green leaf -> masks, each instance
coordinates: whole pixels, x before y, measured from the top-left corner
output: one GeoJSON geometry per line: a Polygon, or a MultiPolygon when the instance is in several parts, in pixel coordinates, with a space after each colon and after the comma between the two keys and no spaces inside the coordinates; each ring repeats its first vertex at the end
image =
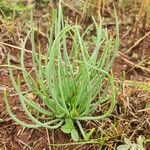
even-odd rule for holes
{"type": "Polygon", "coordinates": [[[145,137],[139,136],[137,139],[137,144],[138,150],[144,150],[143,144],[145,139],[145,137]]]}
{"type": "Polygon", "coordinates": [[[61,127],[61,129],[63,132],[68,134],[71,133],[72,129],[74,129],[75,128],[73,122],[70,118],[66,118],[65,120],[65,124],[61,127]]]}
{"type": "MultiPolygon", "coordinates": [[[[137,148],[137,144],[133,143],[131,148],[129,149],[132,150],[139,150],[137,148]]],[[[141,149],[140,148],[140,150],[141,150],[141,149]]]]}
{"type": "Polygon", "coordinates": [[[90,133],[86,133],[86,140],[89,140],[92,135],[95,131],[95,128],[93,128],[88,132],[90,133]]]}
{"type": "Polygon", "coordinates": [[[74,128],[74,124],[72,120],[73,119],[67,118],[66,117],[65,122],[69,127],[70,125],[70,128],[74,128]]]}
{"type": "Polygon", "coordinates": [[[72,129],[71,132],[71,137],[73,140],[73,141],[77,142],[79,139],[78,131],[76,129],[72,129]]]}
{"type": "Polygon", "coordinates": [[[71,127],[67,124],[66,124],[62,126],[61,129],[63,132],[68,134],[71,133],[72,129],[73,128],[69,128],[71,127]]]}
{"type": "Polygon", "coordinates": [[[123,145],[119,145],[117,148],[117,150],[129,150],[130,146],[125,144],[123,145]]]}

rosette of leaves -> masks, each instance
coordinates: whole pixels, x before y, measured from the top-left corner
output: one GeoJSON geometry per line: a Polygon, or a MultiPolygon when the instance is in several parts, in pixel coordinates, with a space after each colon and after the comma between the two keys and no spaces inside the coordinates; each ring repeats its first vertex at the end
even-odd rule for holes
{"type": "Polygon", "coordinates": [[[85,132],[81,122],[89,120],[99,120],[108,117],[112,112],[115,106],[116,91],[115,88],[113,75],[109,71],[117,54],[119,42],[118,33],[118,21],[116,24],[116,38],[110,38],[107,32],[107,30],[103,29],[102,24],[99,24],[94,20],[93,26],[95,27],[96,33],[94,40],[90,42],[94,45],[94,49],[91,52],[84,39],[91,26],[86,29],[86,31],[82,31],[82,28],[77,25],[72,26],[66,23],[63,18],[61,6],[60,2],[58,10],[53,10],[52,15],[52,23],[50,27],[49,42],[46,53],[43,55],[40,51],[37,53],[34,40],[34,30],[33,19],[31,19],[31,30],[29,31],[22,47],[20,59],[21,63],[20,67],[16,66],[10,64],[10,59],[8,54],[8,65],[10,78],[18,96],[21,104],[25,113],[33,123],[29,124],[19,119],[13,114],[8,101],[8,94],[5,90],[4,99],[7,111],[11,118],[21,125],[28,128],[33,128],[44,127],[50,129],[55,129],[60,127],[63,132],[71,135],[72,139],[75,141],[79,141],[79,131],[84,139],[88,139],[94,130],[93,128],[89,133],[85,132]],[[32,57],[34,72],[34,76],[29,73],[25,67],[24,56],[26,43],[30,38],[32,45],[32,57]],[[12,68],[18,69],[21,71],[28,89],[26,92],[22,90],[20,80],[19,78],[15,80],[12,68]],[[108,110],[96,116],[92,114],[96,109],[106,102],[109,104],[108,110]],[[33,99],[30,99],[27,92],[32,93],[41,101],[39,103],[33,99]],[[68,47],[68,40],[72,42],[68,47]],[[100,55],[100,49],[104,51],[100,55]]]}

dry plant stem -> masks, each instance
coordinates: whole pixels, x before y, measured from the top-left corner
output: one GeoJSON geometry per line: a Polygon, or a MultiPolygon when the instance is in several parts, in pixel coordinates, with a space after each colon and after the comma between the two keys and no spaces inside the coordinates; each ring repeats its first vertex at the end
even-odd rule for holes
{"type": "MultiPolygon", "coordinates": [[[[13,48],[21,50],[23,49],[21,47],[10,44],[4,42],[0,42],[0,44],[13,48]]],[[[31,53],[32,53],[32,51],[25,49],[26,52],[31,53]]]]}
{"type": "MultiPolygon", "coordinates": [[[[140,68],[136,66],[141,66],[141,64],[145,62],[147,59],[145,59],[141,61],[134,66],[133,66],[125,73],[127,74],[133,70],[135,68],[140,68]]],[[[147,68],[146,67],[146,69],[147,69],[147,68]]],[[[143,69],[143,71],[144,71],[144,70],[143,69]]]]}
{"type": "Polygon", "coordinates": [[[17,140],[18,144],[23,148],[24,149],[28,148],[29,150],[33,150],[32,149],[29,145],[24,142],[20,140],[17,140]],[[22,147],[22,146],[23,146],[24,147],[22,147]]]}
{"type": "Polygon", "coordinates": [[[77,9],[70,5],[64,2],[62,2],[64,6],[66,6],[71,10],[79,14],[80,16],[81,14],[81,12],[77,10],[77,9]]]}
{"type": "Polygon", "coordinates": [[[150,108],[146,108],[144,109],[138,110],[138,112],[150,112],[150,108]]]}
{"type": "MultiPolygon", "coordinates": [[[[133,81],[131,80],[125,80],[125,84],[130,85],[133,83],[135,82],[133,81]]],[[[134,81],[138,83],[141,83],[145,85],[150,86],[150,82],[146,82],[134,81]]]]}
{"type": "Polygon", "coordinates": [[[142,124],[143,124],[147,121],[146,120],[144,121],[138,125],[134,131],[133,132],[129,139],[131,140],[138,130],[139,129],[141,128],[142,124]]]}
{"type": "MultiPolygon", "coordinates": [[[[121,59],[125,61],[127,63],[132,67],[134,66],[135,67],[142,69],[142,70],[147,72],[150,73],[150,70],[148,68],[140,66],[140,65],[134,63],[126,58],[126,55],[119,51],[118,54],[120,57],[121,55],[121,59]]],[[[150,32],[149,31],[149,33],[150,33],[150,32]]]]}
{"type": "Polygon", "coordinates": [[[150,35],[150,31],[148,32],[141,38],[136,42],[134,42],[136,43],[125,52],[128,53],[135,47],[144,39],[148,36],[150,35]]]}
{"type": "MultiPolygon", "coordinates": [[[[49,132],[48,129],[46,129],[46,133],[47,137],[48,145],[50,144],[49,132]]],[[[51,150],[51,147],[48,147],[49,150],[51,150]]]]}
{"type": "Polygon", "coordinates": [[[142,2],[139,14],[141,17],[145,17],[144,16],[147,11],[147,8],[149,4],[150,1],[148,0],[142,0],[142,2]]]}

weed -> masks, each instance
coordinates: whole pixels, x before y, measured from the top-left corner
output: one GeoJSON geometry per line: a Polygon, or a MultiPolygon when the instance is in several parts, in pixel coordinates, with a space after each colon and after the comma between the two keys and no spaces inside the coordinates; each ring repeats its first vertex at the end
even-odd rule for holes
{"type": "Polygon", "coordinates": [[[115,106],[116,91],[115,88],[113,75],[108,73],[112,65],[117,54],[119,42],[118,35],[118,21],[116,28],[116,40],[110,38],[106,30],[102,28],[102,24],[98,25],[93,18],[96,31],[96,36],[93,42],[95,46],[94,50],[91,52],[87,46],[84,38],[89,29],[81,33],[81,28],[77,25],[72,26],[64,22],[61,7],[61,3],[59,3],[59,11],[53,10],[52,24],[50,29],[49,46],[45,55],[43,56],[40,51],[37,55],[34,40],[34,32],[33,17],[31,20],[32,29],[29,31],[22,48],[21,55],[21,67],[11,65],[9,55],[8,56],[8,65],[10,76],[10,78],[18,96],[24,111],[28,117],[34,124],[27,124],[16,117],[11,111],[6,90],[4,94],[4,99],[7,111],[11,118],[24,127],[33,128],[44,127],[50,129],[55,129],[61,126],[61,130],[65,133],[70,134],[74,141],[78,141],[79,137],[76,125],[77,125],[84,139],[89,139],[94,130],[93,128],[89,133],[85,133],[80,121],[93,120],[99,120],[108,117],[112,112],[115,106]],[[31,33],[32,53],[32,59],[35,72],[35,77],[31,76],[27,71],[25,67],[24,60],[25,49],[26,43],[30,36],[31,33]],[[28,94],[23,94],[21,87],[20,78],[16,81],[13,75],[12,67],[21,70],[29,92],[35,94],[40,100],[39,104],[28,96],[28,94]],[[106,102],[110,104],[109,109],[101,115],[96,116],[93,114],[96,109],[106,102]],[[69,49],[67,39],[72,39],[71,49],[69,49]],[[99,58],[100,49],[103,49],[103,52],[99,58]]]}
{"type": "Polygon", "coordinates": [[[117,150],[144,150],[143,144],[145,139],[144,137],[140,136],[137,138],[137,143],[131,143],[131,141],[130,140],[126,138],[124,139],[125,143],[124,145],[121,145],[117,147],[117,150]]]}
{"type": "Polygon", "coordinates": [[[20,13],[21,13],[28,9],[29,8],[22,3],[20,2],[14,2],[10,0],[1,0],[0,3],[0,14],[3,15],[4,18],[7,19],[11,19],[13,18],[20,13]]]}

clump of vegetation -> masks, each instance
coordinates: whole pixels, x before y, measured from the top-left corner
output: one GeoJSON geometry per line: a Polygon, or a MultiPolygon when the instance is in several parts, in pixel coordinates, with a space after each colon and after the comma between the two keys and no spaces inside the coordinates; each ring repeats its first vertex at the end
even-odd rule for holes
{"type": "Polygon", "coordinates": [[[132,143],[129,139],[125,138],[125,140],[124,138],[125,144],[121,145],[117,147],[117,150],[145,150],[143,145],[144,143],[145,138],[141,136],[140,135],[137,139],[137,143],[132,143]]]}
{"type": "Polygon", "coordinates": [[[15,16],[18,15],[18,14],[23,12],[28,9],[28,7],[24,5],[21,1],[15,2],[11,0],[1,0],[0,3],[0,14],[4,16],[5,18],[10,19],[15,16]]]}
{"type": "Polygon", "coordinates": [[[119,42],[118,29],[118,21],[116,28],[116,38],[114,39],[109,37],[107,30],[102,28],[102,24],[97,24],[93,18],[96,31],[96,35],[92,42],[95,48],[91,51],[84,40],[84,38],[91,26],[86,31],[81,33],[81,28],[77,25],[72,26],[64,22],[61,8],[61,4],[59,2],[59,11],[53,10],[52,24],[50,28],[49,45],[46,54],[43,56],[41,52],[37,53],[35,48],[33,20],[31,19],[32,28],[29,32],[22,47],[21,56],[21,67],[11,65],[9,55],[8,56],[8,65],[10,76],[10,78],[18,96],[24,111],[33,124],[27,124],[16,117],[12,112],[8,100],[7,93],[5,90],[4,99],[7,111],[12,119],[16,121],[19,124],[25,127],[32,128],[44,127],[50,129],[55,129],[60,127],[63,132],[71,135],[72,139],[75,141],[79,141],[79,136],[78,132],[80,131],[84,139],[89,139],[89,134],[84,132],[81,121],[92,120],[99,120],[108,117],[112,112],[115,106],[116,91],[115,88],[113,75],[109,71],[117,54],[119,42]],[[31,33],[32,53],[32,59],[35,73],[33,77],[26,69],[24,63],[25,45],[30,36],[31,33]],[[14,79],[12,68],[15,68],[21,70],[29,92],[26,94],[22,91],[20,78],[17,80],[14,79]],[[110,105],[108,110],[98,115],[93,115],[96,109],[106,102],[110,105]],[[40,99],[39,103],[30,97],[28,93],[32,93],[40,99]],[[103,51],[100,57],[100,50],[103,51]],[[71,41],[69,46],[68,40],[71,41]],[[76,125],[79,129],[77,131],[76,125]]]}

